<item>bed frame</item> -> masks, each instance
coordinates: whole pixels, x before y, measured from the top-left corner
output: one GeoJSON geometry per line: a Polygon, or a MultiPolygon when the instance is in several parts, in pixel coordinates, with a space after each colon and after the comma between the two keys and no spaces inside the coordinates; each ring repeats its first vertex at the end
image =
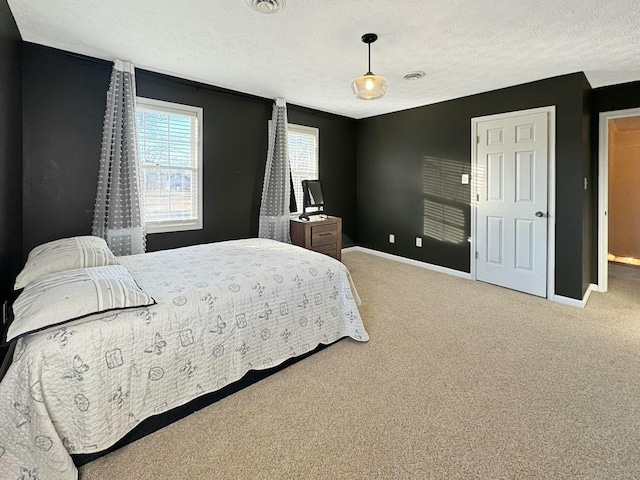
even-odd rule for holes
{"type": "Polygon", "coordinates": [[[21,291],[14,292],[10,294],[8,299],[4,301],[2,305],[1,320],[2,322],[0,330],[0,357],[2,360],[0,367],[0,381],[3,379],[5,374],[11,363],[15,349],[16,341],[5,343],[5,335],[9,324],[13,318],[13,314],[11,306],[21,291]]]}
{"type": "MultiPolygon", "coordinates": [[[[247,387],[277,372],[326,348],[331,345],[319,344],[315,349],[302,355],[289,359],[277,366],[263,370],[252,370],[239,380],[226,386],[219,390],[198,397],[181,406],[176,407],[166,412],[148,418],[142,421],[126,435],[112,446],[104,450],[88,454],[71,454],[75,466],[80,467],[92,461],[148,435],[247,387]]],[[[0,370],[0,382],[4,376],[11,363],[17,340],[13,340],[7,345],[2,345],[2,352],[6,351],[0,370]]],[[[11,306],[16,297],[18,292],[13,294],[11,298],[4,302],[2,308],[2,319],[3,329],[12,320],[11,306]]],[[[335,342],[336,343],[347,337],[343,337],[335,342]]]]}

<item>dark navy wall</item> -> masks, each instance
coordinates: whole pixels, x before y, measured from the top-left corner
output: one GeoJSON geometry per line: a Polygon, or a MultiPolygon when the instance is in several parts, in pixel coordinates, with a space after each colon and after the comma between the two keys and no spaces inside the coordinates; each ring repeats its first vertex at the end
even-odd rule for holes
{"type": "Polygon", "coordinates": [[[0,0],[0,57],[2,65],[0,67],[0,301],[4,300],[11,290],[14,279],[22,265],[22,75],[21,71],[22,55],[22,39],[6,0],[0,0]]]}
{"type": "Polygon", "coordinates": [[[592,94],[592,101],[594,118],[597,120],[599,113],[640,107],[640,81],[626,83],[593,89],[592,94]]]}
{"type": "Polygon", "coordinates": [[[105,63],[87,61],[56,50],[24,42],[23,55],[24,216],[23,243],[25,255],[35,246],[45,242],[69,236],[90,234],[95,200],[105,102],[110,76],[110,66],[105,63]]]}
{"type": "Polygon", "coordinates": [[[591,147],[592,143],[591,121],[592,113],[592,89],[586,78],[583,75],[581,88],[582,98],[582,176],[587,182],[587,187],[582,189],[582,288],[583,295],[592,282],[593,274],[597,267],[597,263],[592,261],[593,251],[597,249],[597,239],[594,243],[594,229],[597,229],[597,217],[592,217],[594,192],[597,192],[598,184],[593,175],[593,164],[597,162],[597,156],[593,156],[591,147]]]}
{"type": "MultiPolygon", "coordinates": [[[[446,206],[448,212],[455,212],[448,239],[437,240],[424,235],[424,200],[436,200],[433,172],[438,171],[438,181],[456,177],[470,169],[470,124],[473,117],[551,105],[556,105],[557,218],[556,223],[556,294],[581,299],[592,276],[593,194],[583,189],[584,177],[595,187],[590,148],[590,88],[581,72],[359,121],[289,104],[289,122],[320,128],[320,176],[325,184],[328,212],[343,217],[345,233],[364,246],[463,271],[469,271],[470,204],[468,186],[455,185],[446,206]],[[424,245],[420,250],[414,246],[415,236],[424,236],[424,245]],[[391,246],[387,240],[389,232],[396,235],[397,243],[391,246]],[[427,156],[444,160],[436,166],[427,156]]],[[[22,245],[24,254],[37,244],[59,237],[90,233],[96,185],[105,97],[112,64],[25,42],[23,50],[24,219],[22,245]]],[[[272,101],[138,69],[136,82],[141,96],[204,107],[205,226],[204,230],[150,235],[148,241],[149,250],[256,235],[259,206],[267,144],[267,121],[270,117],[272,101]]]]}
{"type": "MultiPolygon", "coordinates": [[[[90,233],[98,170],[103,116],[112,63],[33,44],[24,43],[24,129],[25,141],[24,164],[25,185],[24,226],[24,247],[26,253],[35,245],[57,238],[90,233]]],[[[137,95],[145,97],[203,107],[204,114],[203,149],[204,171],[204,230],[148,235],[149,251],[200,243],[257,236],[258,216],[267,147],[267,123],[271,116],[273,100],[251,96],[152,72],[136,70],[137,95]]],[[[295,106],[289,105],[289,122],[320,128],[320,176],[326,185],[327,211],[344,217],[344,232],[355,237],[356,219],[355,120],[295,106]]]]}
{"type": "MultiPolygon", "coordinates": [[[[591,146],[593,161],[592,167],[594,188],[599,180],[599,114],[603,112],[607,112],[640,107],[640,81],[598,88],[592,90],[592,103],[591,129],[592,134],[591,139],[591,146]]],[[[592,283],[597,283],[597,277],[598,273],[597,269],[598,263],[597,259],[598,247],[598,192],[596,187],[592,191],[592,225],[593,233],[592,240],[593,244],[591,261],[594,266],[591,279],[592,283]]]]}
{"type": "Polygon", "coordinates": [[[470,235],[470,187],[460,185],[460,174],[470,171],[471,119],[475,117],[552,105],[556,105],[556,294],[580,300],[586,290],[584,279],[591,276],[591,233],[589,229],[590,196],[584,193],[584,176],[590,177],[591,161],[589,138],[588,85],[583,73],[576,73],[359,121],[357,146],[358,170],[358,242],[366,247],[466,272],[470,272],[470,248],[466,240],[470,235]],[[425,211],[425,199],[428,205],[445,209],[447,220],[440,238],[424,236],[425,224],[430,221],[425,211]],[[423,248],[415,247],[415,236],[423,236],[423,248]],[[395,233],[396,244],[388,243],[388,233],[395,233]],[[449,192],[438,197],[437,188],[450,188],[449,192]],[[428,157],[443,159],[438,168],[428,157]]]}
{"type": "Polygon", "coordinates": [[[353,239],[357,236],[357,204],[356,187],[357,179],[356,156],[356,135],[357,121],[350,119],[291,105],[288,109],[288,121],[291,123],[315,127],[319,128],[319,152],[321,161],[319,167],[319,175],[323,182],[323,191],[326,202],[324,209],[329,214],[342,217],[342,222],[343,233],[353,239]]]}

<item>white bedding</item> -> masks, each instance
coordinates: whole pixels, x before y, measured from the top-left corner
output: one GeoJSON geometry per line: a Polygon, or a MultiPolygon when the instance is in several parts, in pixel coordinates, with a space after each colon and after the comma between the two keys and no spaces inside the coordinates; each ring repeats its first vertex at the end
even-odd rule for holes
{"type": "Polygon", "coordinates": [[[153,306],[97,316],[19,339],[13,363],[0,384],[0,478],[74,479],[78,473],[68,453],[93,453],[111,446],[144,419],[183,404],[200,395],[217,390],[239,379],[249,370],[269,368],[313,349],[320,343],[327,344],[345,336],[361,341],[369,340],[357,308],[359,301],[346,267],[330,257],[270,240],[252,239],[202,245],[119,258],[119,262],[128,268],[140,286],[159,303],[153,306]]]}

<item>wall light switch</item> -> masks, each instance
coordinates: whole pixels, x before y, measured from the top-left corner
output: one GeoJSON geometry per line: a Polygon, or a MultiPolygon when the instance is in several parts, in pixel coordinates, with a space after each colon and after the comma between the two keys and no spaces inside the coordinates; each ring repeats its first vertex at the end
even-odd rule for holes
{"type": "Polygon", "coordinates": [[[469,174],[462,174],[461,179],[461,183],[464,184],[469,184],[469,174]]]}
{"type": "Polygon", "coordinates": [[[422,247],[422,238],[420,237],[416,237],[416,247],[422,247]]]}
{"type": "Polygon", "coordinates": [[[395,243],[395,235],[393,234],[389,234],[389,243],[395,243]]]}

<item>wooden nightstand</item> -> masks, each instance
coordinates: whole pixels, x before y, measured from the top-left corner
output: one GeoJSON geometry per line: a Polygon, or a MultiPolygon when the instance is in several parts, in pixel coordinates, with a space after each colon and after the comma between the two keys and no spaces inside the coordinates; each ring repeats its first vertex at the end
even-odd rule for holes
{"type": "Polygon", "coordinates": [[[328,216],[321,218],[318,216],[311,216],[309,221],[305,221],[298,219],[291,219],[290,224],[290,233],[292,244],[325,254],[337,259],[341,261],[342,239],[342,219],[338,217],[328,216]]]}

